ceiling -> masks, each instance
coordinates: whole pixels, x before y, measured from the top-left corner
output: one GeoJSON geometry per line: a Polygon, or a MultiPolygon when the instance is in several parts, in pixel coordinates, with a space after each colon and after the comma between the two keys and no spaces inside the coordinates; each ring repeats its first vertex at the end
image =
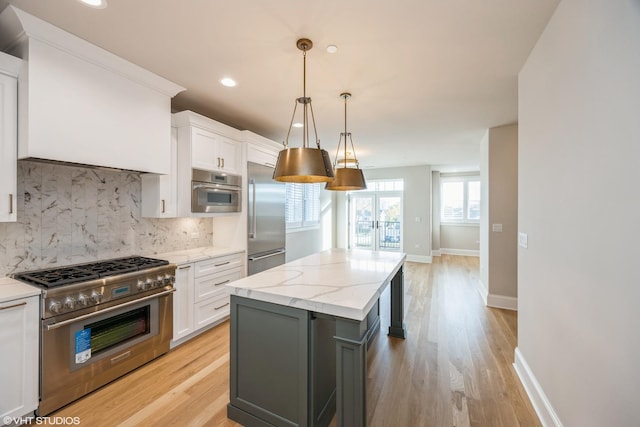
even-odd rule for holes
{"type": "MultiPolygon", "coordinates": [[[[315,45],[307,54],[307,95],[311,97],[321,146],[334,156],[340,132],[344,130],[344,105],[339,93],[352,92],[348,105],[348,124],[362,168],[431,164],[443,171],[478,169],[480,141],[486,129],[517,122],[517,74],[560,0],[410,0],[375,2],[368,0],[243,0],[229,1],[203,0],[109,0],[107,9],[91,9],[74,0],[0,0],[0,10],[9,3],[187,88],[172,101],[174,111],[189,109],[240,129],[248,129],[281,143],[285,138],[296,98],[302,96],[302,52],[295,47],[297,38],[309,37],[315,45]],[[218,80],[229,75],[239,83],[235,88],[222,87],[218,80]],[[327,45],[337,45],[337,53],[327,53],[327,45]]],[[[290,145],[299,147],[301,130],[293,130],[290,145]]]]}

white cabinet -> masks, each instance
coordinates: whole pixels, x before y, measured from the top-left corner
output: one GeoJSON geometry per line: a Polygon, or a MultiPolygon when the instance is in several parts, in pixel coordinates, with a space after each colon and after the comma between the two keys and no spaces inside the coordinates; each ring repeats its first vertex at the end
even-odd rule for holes
{"type": "Polygon", "coordinates": [[[170,173],[166,175],[150,174],[141,174],[142,199],[141,204],[141,213],[143,217],[162,218],[173,218],[177,216],[177,129],[172,127],[171,132],[171,168],[170,173]]]}
{"type": "Polygon", "coordinates": [[[17,96],[18,80],[18,74],[22,60],[0,52],[0,222],[15,222],[17,218],[16,212],[17,174],[17,128],[18,100],[17,96]]]}
{"type": "Polygon", "coordinates": [[[25,72],[18,87],[20,99],[19,108],[18,159],[34,158],[154,173],[167,174],[170,168],[170,146],[171,98],[183,88],[113,54],[10,5],[0,13],[0,48],[25,59],[25,72]]]}
{"type": "Polygon", "coordinates": [[[243,131],[243,140],[247,142],[247,161],[264,165],[271,167],[275,167],[279,151],[283,149],[282,145],[261,136],[250,131],[243,131]]]}
{"type": "Polygon", "coordinates": [[[228,138],[199,128],[191,127],[191,142],[192,146],[191,153],[192,167],[198,169],[223,172],[237,175],[241,173],[241,145],[228,138]]]}
{"type": "Polygon", "coordinates": [[[177,217],[211,217],[233,215],[240,216],[236,214],[202,213],[191,213],[192,177],[192,170],[196,169],[244,176],[244,144],[240,139],[241,134],[238,130],[220,123],[191,111],[184,111],[173,114],[172,119],[172,124],[177,130],[177,217]]]}
{"type": "Polygon", "coordinates": [[[188,264],[179,265],[176,270],[174,286],[176,290],[173,294],[173,340],[177,341],[193,332],[193,311],[194,267],[193,263],[188,264]]]}
{"type": "Polygon", "coordinates": [[[0,390],[0,421],[9,417],[21,417],[34,411],[38,405],[38,358],[39,350],[38,346],[39,326],[39,295],[26,298],[11,300],[0,303],[0,341],[4,349],[0,353],[0,376],[2,383],[0,390]]]}
{"type": "Polygon", "coordinates": [[[230,300],[229,293],[224,285],[244,277],[244,253],[235,253],[205,260],[178,265],[176,273],[175,289],[173,300],[174,310],[174,322],[173,345],[179,344],[206,327],[228,318],[230,311],[230,300]]]}

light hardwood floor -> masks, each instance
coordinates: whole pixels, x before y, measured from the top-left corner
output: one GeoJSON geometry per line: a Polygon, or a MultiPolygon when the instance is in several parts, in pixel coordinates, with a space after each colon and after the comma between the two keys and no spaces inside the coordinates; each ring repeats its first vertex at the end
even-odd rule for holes
{"type": "MultiPolygon", "coordinates": [[[[517,316],[515,312],[484,307],[476,288],[478,277],[478,257],[446,256],[434,258],[434,264],[405,263],[405,319],[408,335],[406,341],[387,337],[389,292],[382,295],[382,331],[372,344],[368,354],[367,412],[369,426],[394,427],[428,426],[432,427],[471,426],[494,427],[541,426],[512,366],[517,330],[517,316]]],[[[79,417],[82,426],[239,426],[226,418],[226,405],[228,401],[229,343],[229,326],[227,321],[137,370],[51,415],[79,417]]]]}

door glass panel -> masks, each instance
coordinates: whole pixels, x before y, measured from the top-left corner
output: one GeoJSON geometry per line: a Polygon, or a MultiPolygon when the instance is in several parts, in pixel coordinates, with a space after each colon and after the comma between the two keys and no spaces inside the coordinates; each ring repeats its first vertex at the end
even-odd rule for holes
{"type": "Polygon", "coordinates": [[[352,196],[351,211],[351,240],[351,248],[374,249],[374,235],[373,231],[374,221],[373,196],[367,196],[363,197],[357,196],[352,196]]]}
{"type": "Polygon", "coordinates": [[[379,250],[395,251],[400,250],[401,240],[401,198],[398,196],[379,196],[378,201],[378,226],[379,250]]]}

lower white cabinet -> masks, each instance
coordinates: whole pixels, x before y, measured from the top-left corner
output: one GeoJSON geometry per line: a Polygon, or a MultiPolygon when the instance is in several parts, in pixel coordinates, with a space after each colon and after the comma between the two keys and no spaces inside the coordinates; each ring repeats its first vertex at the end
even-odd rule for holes
{"type": "Polygon", "coordinates": [[[176,273],[175,289],[173,300],[173,345],[178,344],[187,337],[212,324],[226,319],[230,312],[230,300],[229,293],[224,285],[232,281],[240,279],[244,276],[243,262],[244,258],[243,253],[236,253],[200,261],[178,265],[176,273]]]}
{"type": "Polygon", "coordinates": [[[39,334],[39,295],[0,303],[0,341],[3,349],[0,353],[0,376],[1,380],[0,393],[0,419],[4,425],[6,420],[27,415],[35,411],[38,405],[38,358],[39,350],[38,346],[39,334]]]}

